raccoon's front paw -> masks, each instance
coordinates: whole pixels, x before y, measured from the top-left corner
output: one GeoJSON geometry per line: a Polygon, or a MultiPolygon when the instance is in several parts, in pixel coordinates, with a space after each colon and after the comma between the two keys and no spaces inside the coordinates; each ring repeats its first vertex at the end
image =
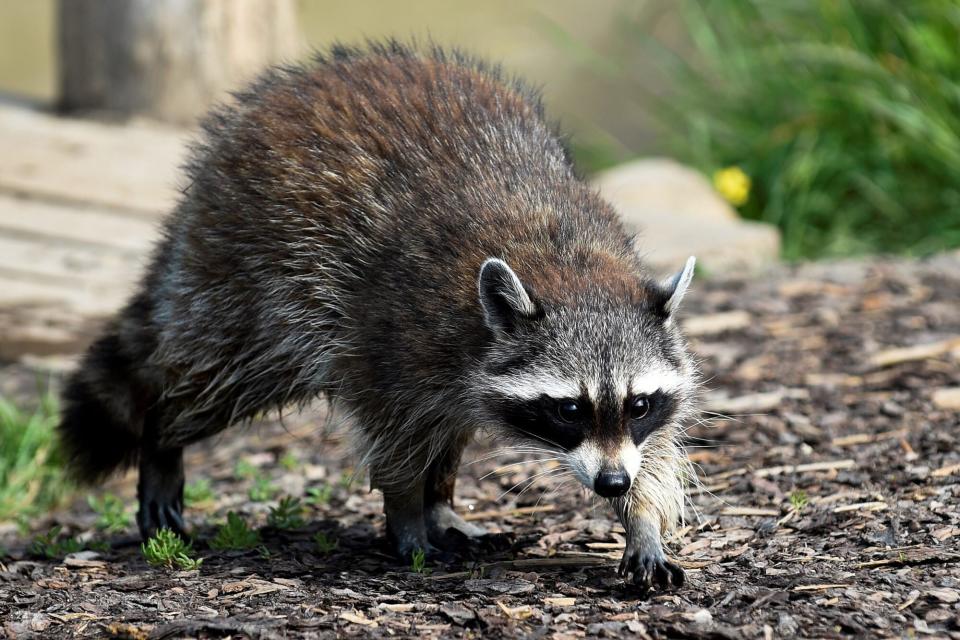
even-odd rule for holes
{"type": "Polygon", "coordinates": [[[452,509],[448,504],[439,503],[427,508],[425,515],[425,522],[430,542],[442,548],[447,548],[448,539],[465,539],[477,538],[487,534],[486,530],[479,526],[467,522],[452,509]]]}
{"type": "Polygon", "coordinates": [[[655,585],[660,588],[679,587],[683,585],[685,578],[684,570],[677,564],[667,559],[661,550],[654,551],[633,549],[628,545],[620,564],[618,574],[628,580],[632,582],[646,591],[655,585]]]}

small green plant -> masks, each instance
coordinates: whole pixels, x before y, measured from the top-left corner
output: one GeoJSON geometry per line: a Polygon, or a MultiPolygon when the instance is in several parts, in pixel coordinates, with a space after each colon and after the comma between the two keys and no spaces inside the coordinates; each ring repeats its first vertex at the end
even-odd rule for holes
{"type": "Polygon", "coordinates": [[[483,565],[478,562],[473,563],[465,566],[470,575],[470,579],[482,579],[486,577],[486,569],[483,565]]]}
{"type": "Polygon", "coordinates": [[[332,496],[333,490],[333,486],[328,484],[324,484],[319,487],[312,487],[307,490],[308,497],[307,502],[312,505],[316,506],[320,506],[328,504],[332,496]]]}
{"type": "Polygon", "coordinates": [[[291,452],[286,452],[279,460],[281,467],[288,471],[292,471],[296,469],[299,465],[299,461],[297,457],[291,452]]]}
{"type": "Polygon", "coordinates": [[[110,551],[111,547],[110,543],[104,540],[89,540],[85,545],[87,549],[98,552],[103,553],[110,551]]]}
{"type": "Polygon", "coordinates": [[[165,528],[159,530],[154,536],[141,545],[142,554],[147,562],[153,566],[161,566],[171,569],[176,567],[182,570],[197,570],[203,562],[203,558],[195,558],[192,544],[186,542],[178,535],[171,530],[165,528]]]}
{"type": "Polygon", "coordinates": [[[244,457],[236,462],[234,469],[234,475],[240,479],[250,479],[259,475],[259,469],[244,457]]]}
{"type": "Polygon", "coordinates": [[[337,549],[339,545],[339,539],[329,537],[326,533],[321,531],[316,533],[313,540],[318,551],[321,555],[328,555],[337,549]]]}
{"type": "Polygon", "coordinates": [[[64,474],[64,465],[57,447],[54,430],[57,420],[58,410],[55,398],[50,392],[41,393],[38,408],[32,412],[25,412],[9,401],[0,397],[0,522],[31,516],[47,510],[59,503],[72,489],[64,474]]]}
{"type": "Polygon", "coordinates": [[[795,489],[789,496],[789,501],[794,510],[798,512],[802,511],[807,505],[809,501],[806,492],[800,489],[795,489]]]}
{"type": "Polygon", "coordinates": [[[46,532],[35,537],[30,546],[29,551],[32,555],[44,557],[50,559],[61,558],[71,553],[82,551],[84,547],[83,543],[76,538],[72,537],[61,537],[62,529],[61,525],[56,525],[46,532]]]}
{"type": "Polygon", "coordinates": [[[301,527],[306,524],[303,516],[303,507],[300,499],[290,496],[285,496],[279,502],[277,506],[271,507],[267,521],[268,525],[281,529],[293,529],[301,527]]]}
{"type": "Polygon", "coordinates": [[[126,509],[122,500],[118,496],[106,493],[99,497],[88,495],[87,500],[89,506],[99,516],[94,526],[108,533],[117,533],[125,530],[131,525],[132,520],[126,509]]]}
{"type": "Polygon", "coordinates": [[[412,552],[412,557],[411,570],[415,573],[423,575],[429,574],[430,570],[426,566],[426,552],[422,549],[418,549],[412,552]]]}
{"type": "Polygon", "coordinates": [[[248,492],[248,496],[252,502],[266,502],[272,500],[280,490],[272,482],[268,476],[260,475],[254,479],[253,483],[248,492]]]}
{"type": "Polygon", "coordinates": [[[243,550],[255,547],[261,542],[260,534],[255,530],[250,528],[244,519],[234,511],[227,513],[227,522],[220,526],[210,544],[211,548],[218,550],[243,550]]]}
{"type": "Polygon", "coordinates": [[[200,478],[187,484],[184,488],[184,499],[186,506],[190,507],[213,501],[214,495],[211,485],[210,480],[206,478],[200,478]]]}

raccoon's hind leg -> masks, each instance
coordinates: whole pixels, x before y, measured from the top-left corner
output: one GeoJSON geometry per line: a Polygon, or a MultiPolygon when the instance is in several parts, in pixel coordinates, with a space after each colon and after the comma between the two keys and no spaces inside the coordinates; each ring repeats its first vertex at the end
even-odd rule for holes
{"type": "Polygon", "coordinates": [[[176,408],[161,400],[155,403],[147,412],[144,427],[143,442],[141,446],[137,492],[139,507],[137,514],[137,522],[142,538],[146,540],[162,528],[167,528],[182,536],[186,534],[183,518],[183,492],[185,479],[183,461],[183,446],[187,442],[179,442],[171,438],[172,426],[176,417],[176,408]]]}
{"type": "Polygon", "coordinates": [[[483,536],[487,533],[483,528],[467,522],[453,510],[454,491],[457,473],[464,449],[468,441],[468,437],[463,437],[453,443],[435,459],[429,468],[425,484],[424,503],[424,515],[429,540],[433,545],[451,551],[460,549],[468,539],[483,536]]]}
{"type": "Polygon", "coordinates": [[[157,449],[151,446],[141,452],[137,492],[139,504],[137,515],[137,522],[142,538],[146,540],[155,534],[159,529],[167,528],[182,536],[186,535],[185,526],[182,515],[184,482],[183,451],[180,447],[157,449]]]}

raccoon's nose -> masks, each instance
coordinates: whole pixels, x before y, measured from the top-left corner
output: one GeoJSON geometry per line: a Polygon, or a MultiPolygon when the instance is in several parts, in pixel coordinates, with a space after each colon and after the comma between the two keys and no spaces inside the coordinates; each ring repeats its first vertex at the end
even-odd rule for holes
{"type": "Polygon", "coordinates": [[[603,470],[599,472],[594,481],[594,488],[596,493],[601,496],[610,498],[624,496],[630,488],[631,482],[629,475],[623,469],[619,470],[603,470]]]}

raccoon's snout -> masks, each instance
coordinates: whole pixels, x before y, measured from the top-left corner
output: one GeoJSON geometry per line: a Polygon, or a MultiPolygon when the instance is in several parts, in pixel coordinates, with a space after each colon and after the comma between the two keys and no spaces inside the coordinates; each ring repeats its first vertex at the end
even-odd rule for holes
{"type": "Polygon", "coordinates": [[[631,479],[627,472],[622,468],[617,470],[601,470],[597,475],[594,481],[594,489],[596,493],[602,497],[611,498],[624,496],[628,491],[631,484],[631,479]]]}

